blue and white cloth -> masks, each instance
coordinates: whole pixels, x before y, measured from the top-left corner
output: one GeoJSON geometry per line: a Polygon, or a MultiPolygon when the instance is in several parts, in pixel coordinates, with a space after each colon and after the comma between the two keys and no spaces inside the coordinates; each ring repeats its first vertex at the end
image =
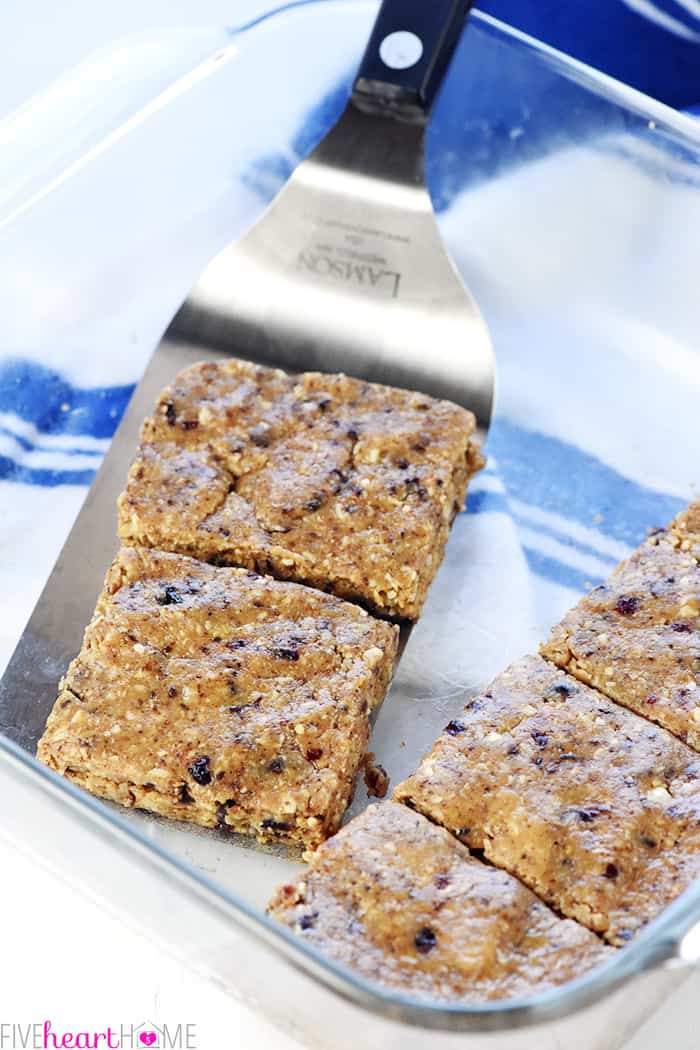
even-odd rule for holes
{"type": "MultiPolygon", "coordinates": [[[[535,119],[513,110],[505,137],[515,150],[530,141],[537,161],[475,186],[456,178],[450,150],[442,152],[448,163],[431,167],[431,186],[444,236],[488,315],[499,360],[499,408],[488,443],[489,468],[474,481],[466,514],[457,525],[445,571],[467,576],[468,585],[455,600],[492,671],[533,643],[584,588],[601,580],[652,526],[670,520],[700,481],[698,436],[688,432],[700,398],[694,285],[691,245],[700,243],[700,195],[678,157],[679,195],[655,181],[653,150],[636,178],[620,177],[618,148],[557,152],[539,138],[535,119]],[[577,186],[582,214],[594,213],[601,191],[615,217],[617,242],[591,267],[597,248],[585,223],[578,229],[563,187],[577,186]],[[654,266],[637,251],[626,258],[619,239],[635,244],[640,214],[655,208],[657,197],[669,212],[668,237],[686,231],[672,246],[655,233],[654,266]],[[654,297],[678,303],[669,331],[654,313],[654,297]],[[594,306],[608,275],[615,296],[606,317],[594,306]],[[658,272],[665,252],[677,263],[665,286],[658,272]],[[647,316],[635,318],[635,298],[651,304],[647,316]]],[[[200,117],[204,111],[229,130],[229,104],[219,91],[198,102],[209,68],[206,63],[182,79],[182,106],[167,108],[179,92],[166,87],[116,131],[108,131],[63,173],[33,187],[27,203],[0,211],[0,563],[4,596],[0,618],[0,667],[8,658],[72,523],[152,347],[198,271],[217,247],[250,222],[338,111],[347,88],[347,79],[315,106],[316,88],[302,83],[240,130],[235,162],[200,117]]],[[[696,0],[678,0],[677,24],[650,14],[661,2],[627,0],[607,7],[658,27],[657,47],[695,47],[696,0]]],[[[242,84],[259,68],[260,56],[233,36],[224,60],[235,56],[242,84]]],[[[440,618],[448,614],[444,589],[420,629],[441,649],[440,618]]],[[[285,35],[261,40],[266,55],[293,45],[294,24],[285,35]]],[[[31,114],[49,127],[57,101],[53,96],[31,114]]],[[[455,79],[442,104],[445,128],[455,91],[455,79]]],[[[545,93],[541,107],[577,102],[545,93]]],[[[507,18],[506,0],[490,0],[485,6],[507,18]]],[[[114,127],[124,120],[115,102],[114,127]]],[[[17,127],[0,124],[10,139],[17,127]]],[[[484,101],[492,115],[499,100],[484,101]]]]}

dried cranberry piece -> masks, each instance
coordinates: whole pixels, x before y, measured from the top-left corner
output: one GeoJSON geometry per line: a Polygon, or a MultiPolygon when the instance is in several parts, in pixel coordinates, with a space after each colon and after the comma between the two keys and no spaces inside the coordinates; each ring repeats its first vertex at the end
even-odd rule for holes
{"type": "Polygon", "coordinates": [[[237,804],[235,799],[228,799],[217,806],[216,815],[216,819],[218,827],[227,827],[227,822],[226,818],[228,809],[237,804]]]}
{"type": "Polygon", "coordinates": [[[161,594],[156,597],[156,600],[159,605],[164,606],[175,604],[182,604],[183,600],[182,596],[175,586],[168,585],[161,594]]]}
{"type": "Polygon", "coordinates": [[[561,697],[567,697],[571,695],[576,691],[574,687],[565,683],[557,683],[551,687],[551,689],[547,695],[555,694],[561,697]]]}
{"type": "Polygon", "coordinates": [[[269,830],[275,832],[283,832],[291,830],[291,826],[289,823],[282,821],[278,821],[272,818],[267,818],[262,821],[262,829],[269,830]]]}
{"type": "Polygon", "coordinates": [[[200,785],[205,786],[211,783],[212,778],[209,766],[209,757],[203,756],[194,761],[189,767],[189,772],[193,779],[200,785]]]}
{"type": "Polygon", "coordinates": [[[237,705],[228,706],[228,711],[233,714],[240,715],[245,711],[251,709],[259,709],[261,705],[261,699],[256,699],[256,700],[237,705]]]}
{"type": "Polygon", "coordinates": [[[413,477],[408,478],[405,483],[407,492],[415,492],[415,493],[419,499],[425,499],[428,494],[427,488],[420,483],[420,479],[417,475],[413,477]]]}
{"type": "Polygon", "coordinates": [[[437,946],[437,937],[434,930],[428,926],[424,926],[419,929],[414,938],[414,944],[419,953],[423,954],[427,954],[437,946]]]}
{"type": "Polygon", "coordinates": [[[274,656],[279,659],[290,661],[299,661],[299,653],[295,648],[285,647],[281,647],[274,650],[274,656]]]}
{"type": "Polygon", "coordinates": [[[619,870],[617,866],[613,863],[608,863],[605,868],[604,872],[604,876],[609,879],[616,879],[619,874],[619,870]]]}

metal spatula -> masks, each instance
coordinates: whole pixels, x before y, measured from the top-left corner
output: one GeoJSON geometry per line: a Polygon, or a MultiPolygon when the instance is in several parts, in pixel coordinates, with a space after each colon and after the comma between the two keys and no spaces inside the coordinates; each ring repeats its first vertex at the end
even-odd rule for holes
{"type": "Polygon", "coordinates": [[[488,332],[473,299],[463,285],[441,241],[423,174],[424,133],[432,105],[472,0],[384,0],[347,107],[339,122],[295,173],[252,231],[213,260],[176,316],[148,365],[57,563],[0,684],[0,734],[33,751],[55,698],[57,681],[78,649],[104,575],[117,546],[115,505],[137,445],[141,419],[150,412],[158,394],[180,369],[202,358],[237,355],[295,370],[344,371],[364,378],[417,389],[461,403],[475,412],[482,436],[489,425],[493,395],[494,368],[488,332]]]}
{"type": "Polygon", "coordinates": [[[202,357],[214,349],[294,370],[343,371],[366,379],[414,388],[461,403],[475,412],[482,435],[489,425],[493,397],[494,365],[488,332],[475,303],[459,276],[441,240],[424,177],[424,135],[431,107],[473,0],[384,0],[346,108],[338,123],[294,173],[257,224],[239,241],[225,249],[207,267],[167,331],[165,343],[190,342],[201,346],[202,357]]]}

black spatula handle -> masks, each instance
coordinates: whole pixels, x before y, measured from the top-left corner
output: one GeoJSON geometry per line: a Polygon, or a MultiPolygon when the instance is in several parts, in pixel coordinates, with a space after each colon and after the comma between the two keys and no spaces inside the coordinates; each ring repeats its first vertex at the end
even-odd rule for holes
{"type": "Polygon", "coordinates": [[[439,88],[467,16],[475,0],[383,0],[354,85],[353,98],[358,105],[409,117],[428,114],[439,88]]]}

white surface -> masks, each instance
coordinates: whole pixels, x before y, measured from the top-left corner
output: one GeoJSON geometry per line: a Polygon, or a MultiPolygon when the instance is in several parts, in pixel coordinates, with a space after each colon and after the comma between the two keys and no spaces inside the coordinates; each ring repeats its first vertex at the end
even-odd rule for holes
{"type": "MultiPolygon", "coordinates": [[[[143,1021],[196,1024],[198,1050],[223,1046],[269,1050],[296,1050],[297,1045],[212,987],[136,933],[97,909],[26,857],[6,847],[0,833],[0,871],[4,872],[1,919],[4,949],[0,956],[0,1022],[26,1024],[50,1017],[55,1025],[76,1031],[92,1028],[103,1029],[109,1022],[139,1024],[143,1021]]],[[[41,0],[0,6],[0,116],[6,115],[64,71],[109,42],[149,28],[240,21],[244,12],[266,7],[262,0],[147,0],[125,0],[108,6],[84,0],[65,0],[60,6],[41,0]]],[[[658,1047],[691,1050],[699,1045],[692,1019],[700,985],[693,978],[633,1042],[628,1050],[651,1050],[658,1047]]]]}
{"type": "Polygon", "coordinates": [[[144,1022],[157,1026],[166,1025],[173,1034],[178,1024],[191,1025],[192,1046],[199,1050],[227,1047],[238,1050],[300,1050],[299,1044],[273,1029],[260,1017],[227,997],[217,988],[104,911],[11,846],[0,836],[0,869],[3,873],[3,901],[0,915],[3,949],[0,958],[0,1023],[25,1026],[50,1020],[54,1031],[89,1032],[140,1026],[144,1022]]]}

